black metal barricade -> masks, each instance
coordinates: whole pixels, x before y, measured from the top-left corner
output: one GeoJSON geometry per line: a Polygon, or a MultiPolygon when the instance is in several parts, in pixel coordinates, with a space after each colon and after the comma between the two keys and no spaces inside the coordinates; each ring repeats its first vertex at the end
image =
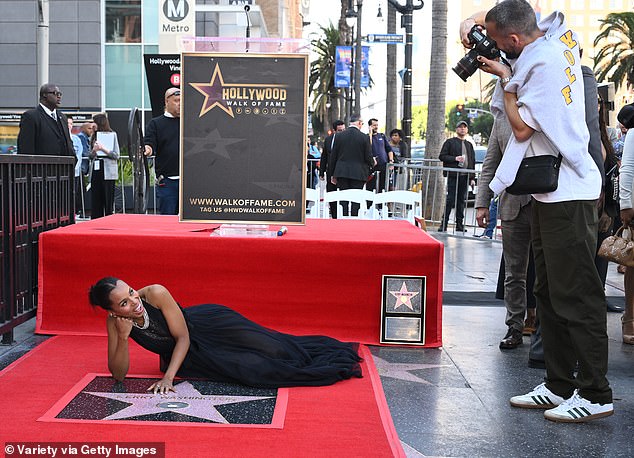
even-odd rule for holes
{"type": "Polygon", "coordinates": [[[74,223],[74,159],[70,157],[13,155],[0,155],[0,188],[1,194],[0,223],[0,271],[2,275],[0,286],[0,332],[3,344],[13,343],[13,328],[36,315],[38,283],[38,237],[41,232],[74,223]]]}

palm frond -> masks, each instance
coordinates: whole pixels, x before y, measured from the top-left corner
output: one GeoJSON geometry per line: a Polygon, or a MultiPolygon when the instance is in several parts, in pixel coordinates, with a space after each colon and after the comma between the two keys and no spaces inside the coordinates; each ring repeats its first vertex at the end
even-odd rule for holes
{"type": "Polygon", "coordinates": [[[311,62],[309,72],[309,90],[313,95],[314,103],[313,108],[315,115],[321,123],[326,124],[329,109],[327,105],[330,96],[336,92],[334,85],[335,63],[336,48],[339,44],[340,40],[340,31],[331,24],[328,26],[322,26],[320,32],[319,36],[311,41],[311,45],[312,51],[316,54],[316,58],[311,62]]]}
{"type": "Polygon", "coordinates": [[[599,82],[613,81],[617,90],[624,83],[631,87],[634,83],[634,53],[632,49],[634,45],[634,12],[622,12],[618,13],[609,13],[605,19],[601,19],[601,29],[594,41],[595,48],[601,46],[594,59],[594,69],[599,82]]]}

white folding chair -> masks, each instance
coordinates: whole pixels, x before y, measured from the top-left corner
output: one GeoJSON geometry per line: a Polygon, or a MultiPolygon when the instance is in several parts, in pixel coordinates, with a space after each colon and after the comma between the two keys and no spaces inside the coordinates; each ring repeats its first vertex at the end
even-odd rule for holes
{"type": "Polygon", "coordinates": [[[307,218],[322,218],[322,208],[319,190],[311,188],[306,188],[305,193],[305,200],[307,201],[307,205],[306,214],[307,218]]]}
{"type": "Polygon", "coordinates": [[[337,202],[337,217],[344,219],[373,219],[374,209],[372,202],[377,194],[367,190],[355,189],[349,189],[347,190],[343,190],[333,191],[325,193],[324,202],[324,209],[328,208],[328,204],[332,202],[337,202]],[[351,216],[351,209],[352,203],[359,204],[360,208],[357,216],[351,216]],[[347,205],[348,216],[343,216],[343,212],[342,210],[344,205],[347,205]],[[370,203],[370,207],[368,209],[368,202],[370,203]]]}
{"type": "Polygon", "coordinates": [[[390,191],[376,194],[374,200],[375,213],[382,219],[406,219],[415,225],[415,216],[420,216],[421,212],[421,193],[409,191],[399,190],[397,191],[390,191]]]}

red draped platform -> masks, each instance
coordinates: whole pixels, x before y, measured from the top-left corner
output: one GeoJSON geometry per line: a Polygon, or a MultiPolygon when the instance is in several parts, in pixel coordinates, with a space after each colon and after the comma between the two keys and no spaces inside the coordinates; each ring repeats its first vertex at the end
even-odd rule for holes
{"type": "Polygon", "coordinates": [[[211,237],[215,224],[179,223],[177,216],[139,215],[113,215],[108,217],[44,232],[40,236],[39,294],[37,332],[49,334],[105,335],[105,312],[91,309],[86,296],[90,285],[103,276],[120,277],[136,289],[151,283],[164,284],[183,307],[201,303],[219,303],[231,307],[254,321],[279,331],[297,334],[325,334],[342,340],[378,344],[380,330],[382,275],[426,276],[425,346],[437,347],[442,344],[441,327],[443,245],[406,221],[331,220],[309,219],[305,226],[290,226],[287,235],[274,238],[211,237]]]}

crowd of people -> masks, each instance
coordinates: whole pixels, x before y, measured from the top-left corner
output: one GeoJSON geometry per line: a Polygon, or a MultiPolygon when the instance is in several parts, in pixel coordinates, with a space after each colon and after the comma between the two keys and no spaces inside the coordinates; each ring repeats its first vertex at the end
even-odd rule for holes
{"type": "MultiPolygon", "coordinates": [[[[91,189],[90,215],[92,219],[114,214],[115,209],[115,184],[119,177],[120,144],[117,134],[111,127],[106,113],[99,113],[80,126],[79,132],[75,134],[73,120],[60,112],[62,93],[57,85],[48,82],[40,88],[40,105],[22,115],[18,140],[18,154],[54,155],[75,157],[75,205],[77,217],[86,217],[86,190],[91,189]]],[[[370,119],[368,134],[362,132],[363,121],[359,115],[351,115],[348,129],[340,119],[334,122],[329,136],[325,139],[322,152],[315,141],[308,144],[308,182],[316,186],[319,179],[325,180],[327,191],[339,189],[370,189],[381,192],[394,186],[394,181],[388,182],[394,163],[410,157],[408,146],[403,140],[403,132],[396,128],[391,130],[389,138],[379,130],[379,121],[375,118],[370,119]]],[[[156,192],[159,214],[172,215],[179,213],[180,143],[180,88],[170,86],[164,94],[164,113],[148,123],[143,141],[145,155],[155,159],[156,192]]],[[[330,207],[332,218],[337,218],[336,203],[330,207]]]]}
{"type": "MultiPolygon", "coordinates": [[[[319,152],[314,142],[308,145],[308,181],[310,186],[315,166],[320,180],[325,181],[326,191],[353,189],[366,189],[378,192],[382,192],[392,187],[394,183],[388,180],[394,169],[393,164],[410,157],[407,145],[403,140],[403,132],[399,129],[392,129],[389,138],[383,133],[379,132],[379,121],[375,117],[369,120],[367,134],[362,131],[364,122],[360,115],[352,114],[347,128],[342,120],[334,121],[328,136],[324,140],[323,151],[319,152]]],[[[347,204],[342,203],[341,211],[344,217],[350,212],[353,216],[358,216],[360,205],[353,202],[349,211],[347,204]]],[[[338,212],[337,203],[330,203],[330,217],[336,220],[338,212]]],[[[311,186],[316,187],[319,183],[315,180],[311,186]]]]}
{"type": "MultiPolygon", "coordinates": [[[[22,113],[17,143],[18,154],[68,156],[75,158],[75,207],[76,217],[86,218],[86,193],[90,188],[90,218],[94,219],[113,214],[115,210],[115,184],[119,177],[120,144],[117,133],[111,128],[107,113],[98,113],[80,126],[79,132],[75,133],[74,119],[59,110],[63,95],[58,86],[52,83],[46,83],[40,87],[38,107],[22,113]]],[[[150,121],[146,130],[144,155],[156,157],[156,187],[160,214],[178,214],[180,119],[180,89],[171,86],[165,93],[165,113],[150,121]]]]}

